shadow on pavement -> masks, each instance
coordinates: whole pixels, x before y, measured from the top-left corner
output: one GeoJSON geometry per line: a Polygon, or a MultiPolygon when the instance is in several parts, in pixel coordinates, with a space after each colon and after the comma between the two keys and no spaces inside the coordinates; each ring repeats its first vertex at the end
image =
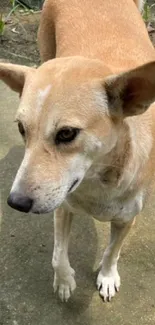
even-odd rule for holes
{"type": "Polygon", "coordinates": [[[0,310],[0,324],[26,325],[30,324],[34,325],[61,324],[66,325],[75,324],[90,325],[90,320],[86,310],[89,306],[95,287],[95,276],[92,270],[95,259],[97,247],[97,236],[93,220],[79,216],[75,217],[71,239],[70,260],[72,265],[75,269],[77,276],[77,289],[73,296],[67,304],[62,304],[53,292],[52,282],[53,280],[53,271],[51,266],[51,262],[53,246],[53,219],[52,215],[29,215],[20,213],[7,206],[6,199],[8,195],[15,175],[23,155],[23,146],[16,146],[11,149],[5,157],[0,162],[0,184],[2,199],[2,218],[0,238],[1,279],[0,283],[1,291],[0,299],[1,303],[0,310]]]}

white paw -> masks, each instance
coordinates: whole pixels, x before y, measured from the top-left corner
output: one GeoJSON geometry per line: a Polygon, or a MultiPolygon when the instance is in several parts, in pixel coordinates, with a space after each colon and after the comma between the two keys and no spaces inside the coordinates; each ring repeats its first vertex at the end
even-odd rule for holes
{"type": "Polygon", "coordinates": [[[66,272],[66,270],[64,275],[63,276],[61,271],[61,275],[56,271],[54,275],[54,282],[53,284],[54,292],[58,291],[58,294],[62,302],[65,301],[67,302],[73,292],[76,288],[76,283],[74,278],[75,274],[75,272],[71,267],[70,270],[67,275],[66,272]]]}
{"type": "Polygon", "coordinates": [[[104,300],[105,302],[107,301],[111,301],[112,297],[114,297],[116,293],[117,292],[119,291],[120,283],[120,277],[116,269],[114,272],[106,273],[106,275],[104,275],[102,270],[101,270],[98,275],[97,280],[97,287],[101,296],[104,300]]]}

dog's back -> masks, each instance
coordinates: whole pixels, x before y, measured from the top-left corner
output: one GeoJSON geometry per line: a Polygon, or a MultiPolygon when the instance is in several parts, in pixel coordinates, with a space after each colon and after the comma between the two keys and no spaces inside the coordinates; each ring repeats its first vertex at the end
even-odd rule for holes
{"type": "Polygon", "coordinates": [[[49,40],[57,45],[56,47],[55,56],[59,57],[76,55],[80,55],[91,58],[98,58],[103,60],[105,64],[109,66],[114,73],[120,70],[126,70],[145,63],[154,59],[154,49],[148,37],[147,31],[143,22],[139,11],[132,0],[91,0],[87,1],[79,0],[62,1],[58,0],[47,0],[44,6],[39,35],[41,54],[47,52],[44,59],[49,58],[53,55],[50,50],[53,45],[49,44],[49,40]]]}

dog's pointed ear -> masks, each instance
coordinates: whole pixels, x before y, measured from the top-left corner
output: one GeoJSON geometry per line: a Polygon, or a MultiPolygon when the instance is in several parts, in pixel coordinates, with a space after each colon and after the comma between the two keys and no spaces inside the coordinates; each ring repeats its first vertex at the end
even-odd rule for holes
{"type": "Polygon", "coordinates": [[[0,80],[4,81],[11,89],[21,94],[23,89],[26,78],[29,73],[33,73],[35,70],[36,69],[32,68],[26,66],[18,65],[7,63],[1,63],[0,61],[0,80]]]}
{"type": "Polygon", "coordinates": [[[108,104],[110,111],[112,115],[119,116],[120,114],[124,117],[136,115],[141,114],[146,111],[150,104],[155,101],[155,61],[150,63],[146,64],[128,72],[122,73],[116,76],[112,76],[105,78],[104,85],[106,92],[108,100],[108,104]]]}

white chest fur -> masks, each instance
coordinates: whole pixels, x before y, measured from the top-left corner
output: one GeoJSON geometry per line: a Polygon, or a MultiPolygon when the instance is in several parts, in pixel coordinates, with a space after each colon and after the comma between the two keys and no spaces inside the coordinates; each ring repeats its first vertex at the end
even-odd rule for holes
{"type": "MultiPolygon", "coordinates": [[[[144,195],[141,190],[140,192],[131,191],[132,184],[128,189],[128,190],[122,193],[122,186],[117,186],[113,184],[106,178],[106,182],[102,181],[98,178],[90,180],[85,180],[77,190],[70,195],[67,199],[67,201],[73,210],[77,213],[87,214],[92,216],[101,221],[110,221],[114,220],[127,221],[131,219],[135,216],[142,210],[143,204],[144,195]]],[[[110,179],[110,173],[109,176],[110,179]]]]}

